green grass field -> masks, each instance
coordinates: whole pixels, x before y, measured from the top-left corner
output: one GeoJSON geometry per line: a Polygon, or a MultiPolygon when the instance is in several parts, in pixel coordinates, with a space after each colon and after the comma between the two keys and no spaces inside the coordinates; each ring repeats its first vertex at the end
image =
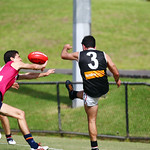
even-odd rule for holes
{"type": "MultiPolygon", "coordinates": [[[[60,57],[61,50],[66,43],[72,44],[73,14],[73,0],[27,0],[23,1],[17,0],[0,0],[0,53],[1,51],[0,60],[0,66],[4,65],[2,60],[4,52],[9,49],[17,49],[25,62],[29,62],[27,59],[27,55],[32,51],[38,50],[43,52],[47,54],[49,58],[48,68],[72,68],[72,63],[67,61],[62,61],[60,57]]],[[[150,53],[149,49],[150,41],[149,31],[150,21],[149,22],[150,14],[149,12],[150,8],[150,3],[145,0],[94,0],[91,2],[92,14],[92,19],[91,30],[92,34],[97,40],[97,49],[103,50],[111,56],[113,61],[115,62],[119,69],[130,69],[149,70],[150,68],[149,57],[150,59],[150,53]]]]}
{"type": "MultiPolygon", "coordinates": [[[[89,140],[89,139],[70,138],[64,137],[63,138],[57,137],[53,137],[46,136],[48,137],[40,136],[34,136],[35,140],[40,141],[44,147],[44,145],[50,146],[49,147],[53,150],[89,150],[90,145],[89,140]]],[[[106,141],[98,140],[98,145],[99,143],[100,150],[149,150],[150,146],[150,144],[144,143],[124,142],[110,141],[106,141]]],[[[6,140],[3,135],[2,139],[0,139],[0,150],[29,150],[29,147],[21,135],[15,135],[13,136],[16,141],[17,141],[17,145],[11,146],[13,145],[8,145],[6,142],[6,140]]]]}
{"type": "MultiPolygon", "coordinates": [[[[48,55],[49,59],[47,68],[62,68],[60,69],[72,68],[72,62],[61,60],[60,54],[64,44],[68,43],[73,44],[72,40],[73,0],[0,0],[0,1],[0,66],[3,66],[3,54],[10,49],[15,49],[19,51],[24,62],[29,62],[27,59],[27,55],[32,51],[41,51],[48,55]]],[[[144,0],[92,0],[92,23],[91,28],[92,34],[97,40],[97,49],[103,50],[109,54],[119,69],[140,70],[150,70],[150,65],[149,61],[150,55],[149,47],[150,43],[149,29],[150,25],[149,17],[150,19],[150,3],[144,0]]],[[[25,111],[28,124],[30,129],[35,130],[58,130],[58,122],[56,88],[56,85],[20,85],[20,89],[18,91],[11,89],[5,96],[4,102],[21,109],[25,111]]],[[[124,86],[122,86],[118,89],[115,85],[112,85],[106,98],[101,99],[99,102],[99,109],[97,122],[98,134],[126,136],[125,125],[125,109],[124,86]]],[[[150,137],[150,94],[150,88],[146,86],[129,86],[129,114],[130,118],[129,122],[130,128],[130,135],[135,136],[150,137]]],[[[60,85],[61,114],[62,124],[62,129],[66,131],[83,132],[88,133],[86,117],[83,107],[75,109],[71,109],[71,102],[68,97],[67,91],[64,87],[64,85],[60,85]]],[[[67,138],[47,137],[36,136],[36,139],[49,146],[59,149],[71,150],[78,149],[89,149],[89,139],[81,138],[67,138]],[[70,144],[68,145],[68,140],[70,144]]],[[[101,145],[101,150],[147,150],[150,148],[150,144],[109,141],[99,141],[99,145],[101,145]]],[[[72,75],[55,74],[48,77],[35,80],[33,81],[59,81],[72,80],[72,75]]],[[[1,143],[5,143],[5,138],[0,141],[0,150],[12,150],[29,149],[25,146],[11,146],[1,143]]],[[[138,79],[122,78],[121,81],[142,82],[146,82],[150,83],[150,79],[138,79]]],[[[15,119],[10,118],[11,129],[18,129],[18,125],[15,119]]],[[[27,145],[21,137],[16,135],[15,138],[18,144],[27,145]]],[[[111,77],[109,81],[114,81],[111,77]]]]}

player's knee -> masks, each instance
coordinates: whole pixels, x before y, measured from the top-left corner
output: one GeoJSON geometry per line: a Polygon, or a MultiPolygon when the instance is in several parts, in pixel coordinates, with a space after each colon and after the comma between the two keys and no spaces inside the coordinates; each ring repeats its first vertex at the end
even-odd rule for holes
{"type": "Polygon", "coordinates": [[[1,121],[4,117],[5,116],[0,115],[0,119],[1,121]]]}
{"type": "Polygon", "coordinates": [[[7,116],[0,115],[0,120],[4,120],[6,117],[7,116]]]}
{"type": "Polygon", "coordinates": [[[25,119],[25,112],[21,110],[20,109],[19,115],[19,119],[25,119]]]}

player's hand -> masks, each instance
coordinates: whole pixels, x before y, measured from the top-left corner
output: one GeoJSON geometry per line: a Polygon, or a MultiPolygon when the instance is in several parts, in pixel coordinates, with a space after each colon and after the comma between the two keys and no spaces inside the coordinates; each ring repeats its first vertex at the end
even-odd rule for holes
{"type": "Polygon", "coordinates": [[[42,71],[44,70],[46,66],[48,61],[46,61],[42,66],[41,72],[42,71]]]}
{"type": "Polygon", "coordinates": [[[64,47],[64,49],[68,50],[72,49],[72,46],[70,44],[66,44],[64,47]]]}
{"type": "Polygon", "coordinates": [[[55,69],[50,69],[46,72],[46,76],[50,75],[51,74],[55,73],[55,69]]]}
{"type": "Polygon", "coordinates": [[[19,88],[19,84],[15,82],[11,87],[18,90],[19,88]]]}
{"type": "Polygon", "coordinates": [[[121,80],[119,79],[116,83],[118,87],[119,88],[121,84],[121,80]]]}

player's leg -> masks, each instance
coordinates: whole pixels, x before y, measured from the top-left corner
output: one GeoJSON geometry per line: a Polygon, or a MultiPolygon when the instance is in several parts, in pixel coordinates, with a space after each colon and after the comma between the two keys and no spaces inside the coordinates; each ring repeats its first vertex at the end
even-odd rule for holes
{"type": "Polygon", "coordinates": [[[11,135],[10,127],[8,118],[6,116],[0,115],[0,118],[2,125],[3,128],[5,133],[6,139],[8,143],[8,144],[12,144],[13,145],[17,143],[13,140],[13,139],[11,135]]]}
{"type": "Polygon", "coordinates": [[[29,133],[29,129],[26,122],[25,118],[25,114],[24,111],[21,110],[11,106],[7,104],[3,103],[2,107],[1,108],[0,113],[3,115],[12,117],[17,119],[18,121],[19,126],[21,131],[23,134],[24,135],[29,133]]]}
{"type": "Polygon", "coordinates": [[[10,129],[9,121],[7,117],[6,116],[0,115],[0,119],[2,124],[2,126],[6,135],[11,134],[10,129]]]}
{"type": "Polygon", "coordinates": [[[91,149],[94,150],[98,150],[97,138],[97,134],[96,121],[98,109],[98,105],[92,106],[88,106],[85,104],[84,108],[85,106],[85,111],[87,115],[88,122],[88,126],[89,132],[91,143],[91,149]]]}
{"type": "Polygon", "coordinates": [[[71,81],[67,80],[65,83],[67,90],[68,88],[69,98],[72,100],[76,98],[84,99],[83,98],[83,91],[75,91],[73,90],[73,86],[71,81]]]}
{"type": "MultiPolygon", "coordinates": [[[[19,126],[19,127],[21,131],[24,136],[25,140],[27,141],[31,148],[31,150],[35,150],[38,149],[39,146],[38,143],[35,142],[31,134],[27,125],[26,118],[25,120],[25,115],[24,111],[21,110],[11,106],[3,103],[0,109],[0,113],[3,115],[9,116],[17,119],[19,126]]],[[[48,149],[48,147],[43,147],[44,150],[48,149]]]]}

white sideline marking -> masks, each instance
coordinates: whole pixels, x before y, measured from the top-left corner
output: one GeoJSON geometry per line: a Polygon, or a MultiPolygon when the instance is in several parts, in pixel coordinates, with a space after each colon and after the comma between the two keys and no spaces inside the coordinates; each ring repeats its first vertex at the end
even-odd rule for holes
{"type": "Polygon", "coordinates": [[[18,144],[14,144],[20,146],[25,146],[29,147],[29,145],[18,144]]]}
{"type": "Polygon", "coordinates": [[[64,149],[60,149],[50,148],[48,149],[55,150],[62,150],[64,149]]]}
{"type": "MultiPolygon", "coordinates": [[[[29,145],[15,144],[14,145],[18,145],[18,146],[28,146],[29,147],[29,145]]],[[[7,143],[0,143],[1,145],[12,145],[7,143]]],[[[13,145],[13,144],[12,144],[13,145]]]]}
{"type": "MultiPolygon", "coordinates": [[[[21,146],[29,147],[29,145],[17,144],[14,145],[21,146]]],[[[49,150],[64,150],[62,149],[61,149],[49,148],[49,150]]],[[[0,145],[8,145],[8,143],[0,143],[0,145]]]]}

